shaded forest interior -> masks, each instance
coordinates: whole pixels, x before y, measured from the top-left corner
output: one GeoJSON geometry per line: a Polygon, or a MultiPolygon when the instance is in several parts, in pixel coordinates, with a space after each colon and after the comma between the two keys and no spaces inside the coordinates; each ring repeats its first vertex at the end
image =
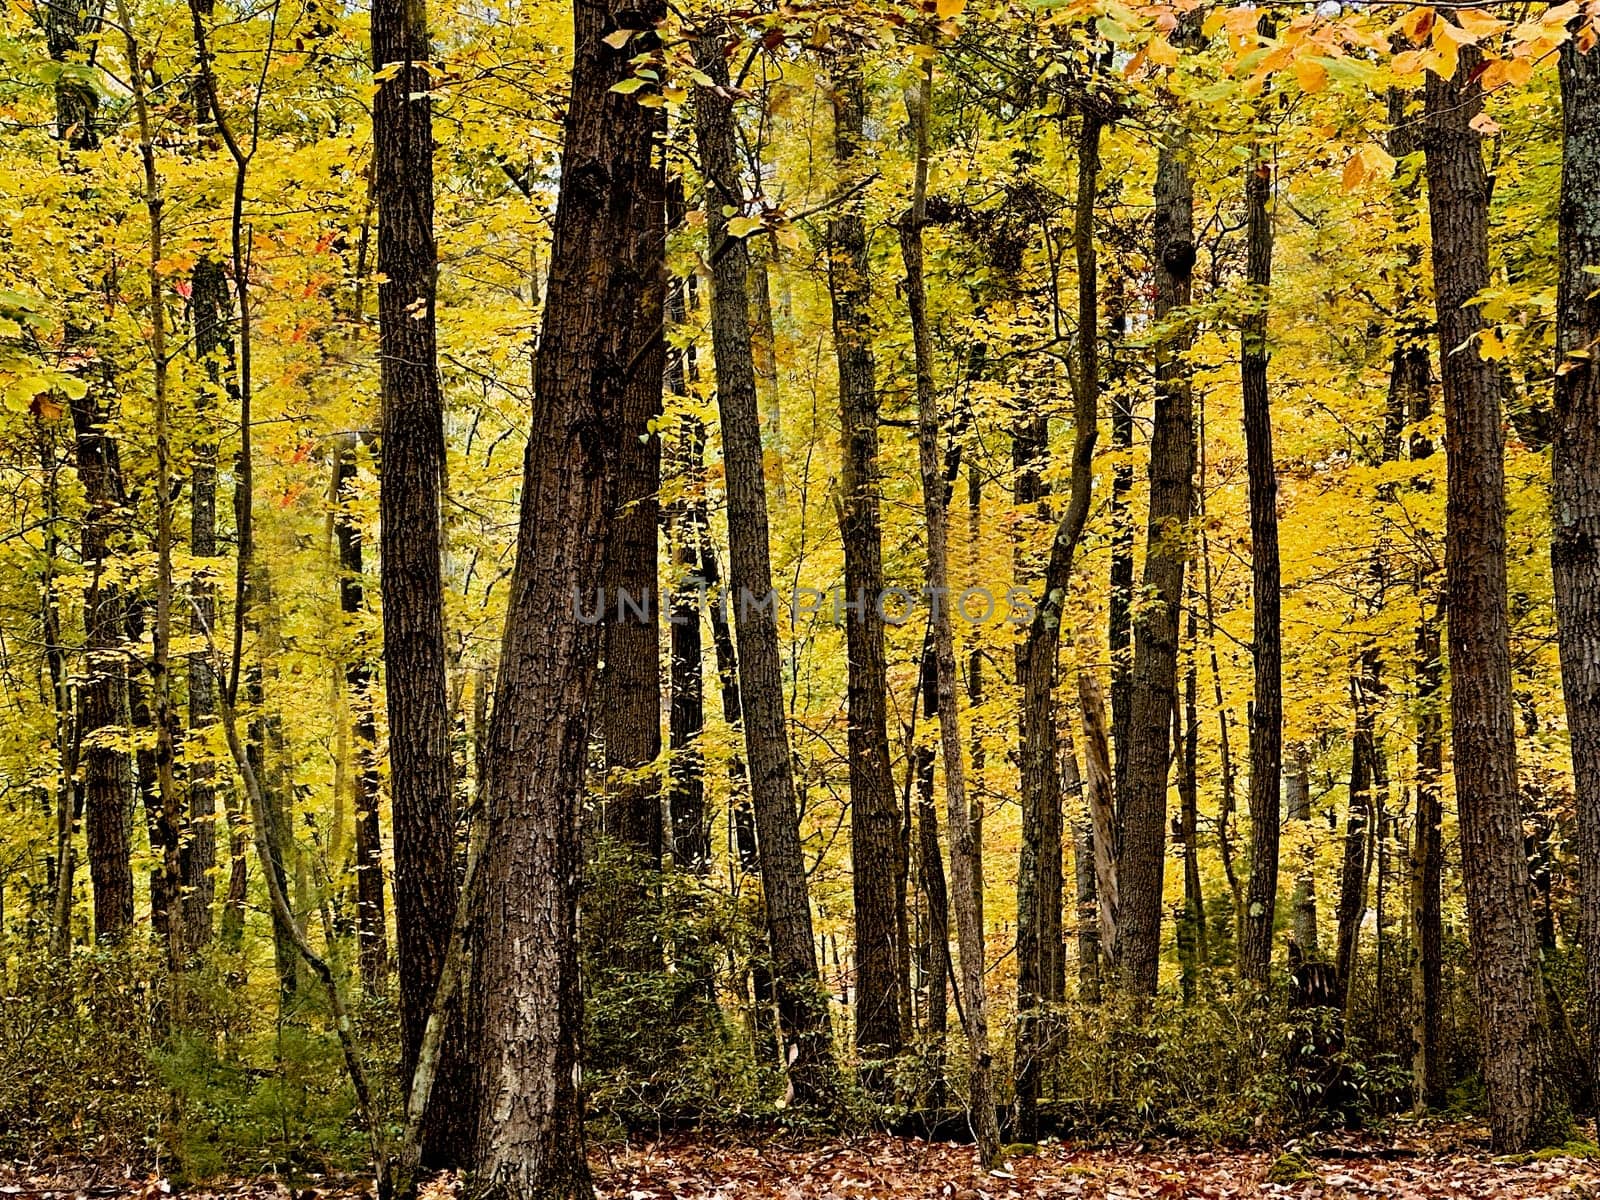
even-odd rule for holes
{"type": "MultiPolygon", "coordinates": [[[[1052,1139],[1174,1137],[1191,1146],[1259,1146],[1433,1115],[1483,1121],[1495,1155],[1591,1154],[1600,1055],[1600,0],[1460,6],[1140,2],[667,5],[664,0],[520,0],[507,8],[313,0],[22,0],[0,17],[0,495],[0,1150],[17,1159],[162,1164],[178,1178],[352,1172],[397,1198],[446,1167],[495,1200],[594,1196],[589,1147],[685,1130],[710,1140],[890,1131],[971,1145],[976,1169],[998,1169],[1052,1139]]],[[[668,1169],[644,1151],[617,1171],[637,1185],[668,1169]]]]}

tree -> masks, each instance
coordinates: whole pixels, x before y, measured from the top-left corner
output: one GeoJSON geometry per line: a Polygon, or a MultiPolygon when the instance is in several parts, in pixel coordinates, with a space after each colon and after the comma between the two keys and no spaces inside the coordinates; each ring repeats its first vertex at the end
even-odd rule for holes
{"type": "Polygon", "coordinates": [[[695,127],[706,191],[705,206],[712,270],[711,328],[726,479],[730,540],[729,586],[734,600],[741,706],[778,1010],[790,1084],[796,1104],[831,1109],[835,1086],[829,1014],[818,971],[788,741],[769,550],[764,471],[748,306],[748,249],[744,240],[730,235],[725,207],[741,213],[745,201],[737,167],[734,117],[725,52],[726,26],[713,22],[695,40],[695,65],[713,81],[695,95],[695,127]]]}
{"type": "Polygon", "coordinates": [[[1504,451],[1497,366],[1476,353],[1484,323],[1474,299],[1488,284],[1488,182],[1475,121],[1483,106],[1476,47],[1463,47],[1454,77],[1426,75],[1424,144],[1432,235],[1432,256],[1444,397],[1448,474],[1446,568],[1449,629],[1451,727],[1472,953],[1485,1041],[1485,1073],[1494,1145],[1502,1152],[1522,1150],[1560,1132],[1553,1119],[1559,1102],[1549,1076],[1549,1050],[1523,848],[1512,699],[1506,588],[1504,451]]]}
{"type": "Polygon", "coordinates": [[[1581,934],[1587,957],[1587,999],[1592,1073],[1600,1079],[1600,857],[1600,365],[1600,306],[1593,270],[1600,262],[1600,55],[1594,51],[1595,29],[1582,27],[1560,50],[1559,71],[1563,102],[1563,132],[1554,427],[1552,450],[1553,509],[1552,560],[1564,692],[1578,810],[1581,934]]]}
{"type": "MultiPolygon", "coordinates": [[[[373,63],[380,76],[373,109],[374,198],[378,216],[377,254],[381,376],[380,579],[383,601],[385,686],[389,723],[391,809],[395,849],[394,891],[401,1004],[402,1076],[411,1074],[444,960],[459,889],[455,871],[455,801],[446,670],[439,505],[444,467],[444,414],[436,351],[436,254],[433,229],[433,147],[429,35],[425,0],[377,0],[371,18],[373,63]]],[[[442,1163],[465,1161],[468,1135],[466,1067],[459,1039],[450,1039],[430,1121],[429,1156],[442,1163]]]]}
{"type": "MultiPolygon", "coordinates": [[[[870,301],[869,244],[859,196],[844,197],[830,227],[829,280],[838,368],[843,461],[840,476],[839,521],[843,540],[852,865],[856,934],[856,1042],[869,1088],[884,1086],[883,1062],[897,1054],[902,1046],[899,912],[903,909],[906,853],[889,762],[878,463],[878,399],[867,307],[870,301]]],[[[861,156],[867,97],[858,50],[843,51],[834,61],[834,151],[846,188],[861,156]]]]}
{"type": "Polygon", "coordinates": [[[485,1194],[510,1200],[591,1195],[577,1078],[582,1011],[576,933],[579,863],[579,811],[601,630],[580,618],[574,599],[598,588],[618,492],[614,475],[627,393],[635,370],[664,368],[664,357],[649,350],[663,331],[639,326],[644,291],[665,286],[658,242],[645,235],[660,226],[665,186],[655,113],[614,88],[631,76],[630,60],[655,44],[650,28],[665,15],[664,5],[625,8],[610,2],[575,6],[575,60],[563,134],[561,179],[523,476],[515,572],[487,743],[483,787],[484,846],[473,904],[474,990],[479,994],[475,1051],[478,1126],[475,1164],[485,1194]]]}
{"type": "Polygon", "coordinates": [[[1135,622],[1135,643],[1130,685],[1130,757],[1120,879],[1122,924],[1119,935],[1123,984],[1135,996],[1153,996],[1158,984],[1161,911],[1166,837],[1166,799],[1172,720],[1177,693],[1178,610],[1188,549],[1185,528],[1192,510],[1194,437],[1189,367],[1183,356],[1193,334],[1182,311],[1189,302],[1194,260],[1193,189],[1180,136],[1169,133],[1160,146],[1155,191],[1155,253],[1157,292],[1153,313],[1162,333],[1157,349],[1155,411],[1150,450],[1150,499],[1143,584],[1149,598],[1135,622]]]}
{"type": "Polygon", "coordinates": [[[1246,184],[1247,287],[1246,312],[1240,323],[1240,359],[1249,492],[1254,609],[1253,655],[1256,692],[1251,712],[1250,757],[1251,864],[1240,964],[1241,977],[1259,985],[1268,983],[1278,884],[1283,725],[1277,487],[1268,378],[1267,328],[1273,240],[1270,208],[1273,184],[1271,163],[1261,158],[1251,164],[1246,184]]]}

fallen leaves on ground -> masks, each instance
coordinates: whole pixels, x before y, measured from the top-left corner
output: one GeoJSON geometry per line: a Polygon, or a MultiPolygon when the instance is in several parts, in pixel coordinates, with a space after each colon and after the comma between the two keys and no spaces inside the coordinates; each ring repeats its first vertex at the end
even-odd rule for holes
{"type": "MultiPolygon", "coordinates": [[[[1481,1130],[1468,1125],[1404,1126],[1385,1136],[1344,1136],[1257,1150],[1215,1150],[1169,1141],[1092,1147],[1050,1142],[992,1172],[979,1170],[972,1147],[878,1135],[804,1147],[777,1141],[736,1144],[692,1135],[593,1151],[592,1162],[598,1200],[1123,1200],[1241,1200],[1278,1197],[1307,1200],[1600,1200],[1600,1161],[1562,1156],[1515,1163],[1493,1157],[1481,1130]],[[1313,1178],[1291,1183],[1269,1182],[1273,1166],[1288,1151],[1301,1157],[1313,1178]]],[[[370,1179],[281,1181],[268,1177],[213,1181],[204,1187],[173,1188],[165,1178],[83,1162],[70,1164],[0,1164],[0,1200],[165,1200],[171,1194],[227,1200],[360,1200],[371,1195],[370,1179]]],[[[448,1176],[423,1187],[423,1200],[455,1200],[463,1190],[448,1176]]]]}
{"type": "Polygon", "coordinates": [[[1067,1144],[1046,1144],[1036,1154],[1014,1157],[997,1173],[978,1170],[973,1148],[880,1136],[814,1149],[714,1144],[698,1140],[671,1140],[596,1157],[597,1192],[606,1200],[899,1200],[1233,1200],[1274,1197],[1350,1200],[1447,1198],[1600,1200],[1600,1163],[1565,1157],[1518,1164],[1499,1161],[1469,1139],[1434,1136],[1341,1140],[1335,1143],[1295,1145],[1317,1178],[1287,1185],[1266,1181],[1282,1151],[1218,1151],[1152,1144],[1086,1149],[1067,1144]]]}

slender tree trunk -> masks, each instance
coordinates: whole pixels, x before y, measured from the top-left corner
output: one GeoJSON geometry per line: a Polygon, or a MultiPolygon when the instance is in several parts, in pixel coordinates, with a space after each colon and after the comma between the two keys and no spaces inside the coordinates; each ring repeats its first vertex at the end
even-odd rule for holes
{"type": "Polygon", "coordinates": [[[1370,845],[1374,833],[1373,810],[1374,761],[1376,752],[1375,712],[1381,687],[1381,665],[1376,649],[1369,646],[1361,652],[1351,684],[1354,715],[1346,822],[1337,910],[1335,972],[1341,1005],[1347,1006],[1358,958],[1359,934],[1366,910],[1370,875],[1370,845]]]}
{"type": "Polygon", "coordinates": [[[1121,376],[1119,348],[1127,327],[1126,300],[1121,272],[1115,273],[1107,290],[1107,327],[1112,342],[1107,356],[1111,446],[1114,457],[1110,511],[1112,529],[1108,613],[1111,666],[1110,703],[1115,796],[1119,817],[1126,798],[1130,735],[1129,708],[1133,646],[1132,610],[1133,606],[1135,533],[1130,500],[1134,481],[1133,445],[1137,391],[1121,376]]]}
{"type": "Polygon", "coordinates": [[[929,1103],[936,1110],[944,1104],[944,1044],[948,1026],[948,982],[953,976],[950,949],[949,897],[939,841],[937,808],[935,798],[936,736],[938,728],[938,684],[936,648],[931,628],[924,649],[919,685],[923,716],[929,728],[916,752],[918,863],[918,882],[925,899],[926,952],[921,965],[927,982],[925,1032],[936,1080],[929,1103]]]}
{"type": "MultiPolygon", "coordinates": [[[[880,604],[883,582],[878,453],[878,401],[871,343],[869,241],[859,196],[842,203],[830,229],[829,280],[838,368],[843,457],[840,479],[839,517],[843,544],[847,665],[848,746],[856,958],[856,1043],[865,1086],[876,1092],[885,1087],[884,1065],[903,1045],[897,891],[902,876],[900,822],[889,761],[884,620],[880,604]]],[[[846,50],[834,63],[834,149],[840,174],[848,185],[865,152],[866,89],[859,54],[846,50]]]]}
{"type": "MultiPolygon", "coordinates": [[[[766,495],[748,308],[748,248],[743,240],[729,237],[724,206],[742,209],[732,98],[727,92],[702,87],[696,94],[695,123],[706,186],[706,211],[712,263],[712,335],[723,440],[730,538],[730,587],[734,598],[742,711],[778,1009],[793,1100],[803,1106],[832,1109],[836,1088],[828,1003],[818,970],[783,702],[782,672],[769,555],[766,495]]],[[[722,90],[729,86],[723,29],[713,26],[695,43],[696,63],[722,90]]]]}
{"type": "Polygon", "coordinates": [[[1495,1149],[1512,1152],[1560,1135],[1557,1091],[1550,1078],[1550,1052],[1527,889],[1512,703],[1506,584],[1505,486],[1499,379],[1495,365],[1476,353],[1484,318],[1472,301],[1488,284],[1488,185],[1478,132],[1470,124],[1483,109],[1476,47],[1463,47],[1454,79],[1426,76],[1426,155],[1448,462],[1446,584],[1450,625],[1451,725],[1473,961],[1486,1045],[1485,1074],[1495,1149]]]}
{"type": "Polygon", "coordinates": [[[575,64],[563,138],[561,177],[524,475],[516,566],[484,767],[485,841],[475,904],[474,988],[479,998],[477,1171],[486,1194],[508,1200],[591,1196],[577,1074],[582,1013],[576,926],[580,858],[579,810],[602,630],[580,619],[573,599],[600,585],[617,491],[608,474],[620,449],[622,413],[634,371],[665,366],[653,345],[662,330],[639,327],[642,293],[665,286],[658,253],[643,234],[663,222],[664,165],[654,144],[662,113],[612,89],[631,74],[630,62],[642,45],[611,45],[613,33],[645,26],[641,44],[651,43],[663,6],[624,10],[605,2],[575,6],[575,64]]]}
{"type": "MultiPolygon", "coordinates": [[[[187,750],[188,826],[181,854],[184,924],[190,955],[199,952],[211,939],[217,851],[215,765],[196,743],[216,721],[218,680],[208,653],[197,649],[187,659],[188,721],[193,737],[187,750]]],[[[190,306],[194,352],[207,376],[196,397],[196,412],[200,435],[194,450],[190,483],[190,554],[200,561],[217,558],[216,506],[217,452],[212,415],[231,348],[227,320],[231,305],[222,263],[208,256],[197,261],[192,274],[190,306]]],[[[198,572],[190,583],[190,630],[203,641],[214,633],[217,613],[214,586],[207,575],[198,572]]],[[[209,103],[198,101],[205,114],[209,114],[209,103]]]]}
{"type": "MultiPolygon", "coordinates": [[[[675,561],[692,576],[674,592],[670,615],[670,690],[669,743],[671,754],[669,805],[674,863],[681,869],[704,876],[711,867],[711,831],[707,809],[703,757],[698,743],[704,727],[702,663],[703,655],[700,602],[692,583],[705,584],[697,574],[700,532],[691,508],[692,500],[677,500],[668,519],[675,561]]],[[[703,430],[697,418],[681,418],[674,457],[680,486],[696,494],[704,488],[703,430]]],[[[669,391],[684,395],[681,359],[675,355],[669,362],[669,391]]],[[[669,298],[675,324],[683,321],[681,298],[674,302],[675,291],[669,298]]]]}
{"type": "MultiPolygon", "coordinates": [[[[1119,846],[1113,787],[1110,740],[1106,729],[1105,703],[1098,679],[1086,662],[1080,662],[1078,677],[1079,703],[1084,745],[1084,782],[1090,834],[1090,867],[1096,899],[1099,952],[1109,961],[1116,962],[1120,923],[1120,887],[1118,875],[1119,846]]],[[[1081,660],[1089,657],[1080,652],[1081,660]]]]}
{"type": "Polygon", "coordinates": [[[1285,773],[1287,815],[1290,822],[1297,826],[1296,844],[1298,861],[1293,902],[1293,938],[1303,957],[1315,961],[1319,953],[1314,836],[1312,823],[1309,764],[1303,747],[1296,747],[1292,763],[1285,773]]]}
{"type": "Polygon", "coordinates": [[[1174,737],[1179,765],[1180,826],[1184,850],[1184,902],[1178,932],[1183,994],[1186,1003],[1192,1003],[1197,994],[1201,974],[1209,959],[1204,901],[1199,867],[1197,754],[1198,739],[1197,685],[1192,656],[1196,641],[1197,621],[1192,607],[1186,624],[1191,656],[1185,670],[1182,714],[1174,708],[1174,737]]]}
{"type": "Polygon", "coordinates": [[[1189,303],[1195,252],[1193,225],[1193,185],[1185,163],[1186,149],[1179,134],[1170,134],[1159,150],[1155,196],[1156,322],[1169,322],[1157,346],[1155,414],[1150,448],[1150,501],[1143,583],[1149,599],[1136,620],[1130,699],[1130,758],[1121,872],[1122,928],[1120,932],[1123,984],[1135,996],[1153,996],[1158,986],[1171,717],[1177,694],[1178,616],[1187,551],[1185,528],[1192,509],[1194,448],[1190,368],[1183,357],[1193,333],[1181,310],[1189,303]]]}
{"type": "MultiPolygon", "coordinates": [[[[994,1099],[987,1010],[982,894],[981,842],[975,814],[967,801],[963,749],[959,717],[953,629],[948,603],[934,603],[931,608],[934,675],[950,834],[951,886],[960,964],[960,1009],[969,1052],[969,1105],[981,1163],[986,1166],[998,1165],[1001,1153],[999,1128],[994,1099]]],[[[907,95],[916,153],[915,180],[911,210],[901,227],[901,249],[906,268],[906,292],[913,333],[916,368],[919,464],[928,541],[927,587],[934,599],[949,597],[947,508],[951,482],[940,468],[939,427],[924,278],[922,232],[927,219],[928,129],[934,67],[929,57],[918,91],[907,95]]]]}
{"type": "MultiPolygon", "coordinates": [[[[364,637],[356,639],[343,675],[353,719],[355,749],[354,802],[357,943],[360,972],[364,987],[373,992],[381,991],[388,972],[388,953],[380,810],[380,796],[372,670],[364,637]]],[[[335,471],[336,532],[340,571],[340,609],[346,621],[354,624],[365,610],[366,600],[363,535],[359,519],[349,507],[357,466],[357,440],[352,436],[339,448],[335,471]]]]}
{"type": "MultiPolygon", "coordinates": [[[[433,230],[433,146],[426,0],[379,0],[373,5],[371,25],[373,65],[393,72],[379,82],[374,101],[374,195],[379,224],[377,253],[382,413],[380,489],[380,578],[383,602],[385,687],[388,708],[397,950],[401,1016],[402,1078],[411,1075],[442,966],[459,891],[455,868],[455,804],[446,667],[439,503],[445,465],[443,398],[436,362],[436,252],[433,230]]],[[[460,1038],[448,1041],[424,1132],[425,1159],[440,1165],[469,1161],[471,1092],[460,1038]]]]}
{"type": "Polygon", "coordinates": [[[1096,97],[1085,95],[1079,132],[1077,184],[1073,236],[1078,278],[1078,353],[1073,372],[1074,420],[1071,490],[1065,511],[1053,534],[1039,598],[1019,660],[1022,694],[1022,775],[1023,839],[1018,879],[1018,1025],[1016,1059],[1017,1135],[1026,1140],[1037,1139],[1039,1077],[1047,1052],[1046,1035],[1051,1023],[1040,1020],[1039,1004],[1061,998],[1053,992],[1054,957],[1060,953],[1062,826],[1060,782],[1057,769],[1054,688],[1061,625],[1074,557],[1088,516],[1093,480],[1093,452],[1097,434],[1099,383],[1098,282],[1093,223],[1100,164],[1100,137],[1107,120],[1096,97]]]}
{"type": "Polygon", "coordinates": [[[1551,547],[1565,700],[1578,809],[1581,934],[1586,953],[1591,1075],[1600,1082],[1600,364],[1600,305],[1593,268],[1600,264],[1600,55],[1592,46],[1585,54],[1570,40],[1561,48],[1560,73],[1564,110],[1563,168],[1561,191],[1555,437],[1553,443],[1553,506],[1555,521],[1551,547]]]}
{"type": "Polygon", "coordinates": [[[1263,159],[1253,163],[1246,185],[1248,310],[1241,322],[1241,371],[1252,543],[1254,697],[1251,725],[1251,869],[1246,898],[1246,915],[1239,962],[1241,977],[1263,987],[1268,984],[1278,883],[1282,757],[1282,711],[1280,597],[1277,496],[1268,377],[1267,327],[1273,239],[1271,219],[1272,176],[1270,163],[1263,159]]]}

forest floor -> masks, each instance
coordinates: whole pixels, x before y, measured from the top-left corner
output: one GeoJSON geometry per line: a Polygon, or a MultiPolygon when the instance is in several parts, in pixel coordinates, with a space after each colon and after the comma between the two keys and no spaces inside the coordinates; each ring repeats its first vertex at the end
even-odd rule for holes
{"type": "MultiPolygon", "coordinates": [[[[1042,1145],[1035,1153],[1017,1154],[997,1173],[976,1170],[972,1147],[875,1135],[827,1145],[731,1144],[685,1136],[631,1146],[598,1148],[592,1158],[598,1200],[1069,1200],[1241,1200],[1258,1197],[1339,1200],[1470,1198],[1474,1200],[1600,1200],[1600,1160],[1558,1155],[1513,1161],[1492,1156],[1481,1128],[1455,1124],[1405,1128],[1397,1133],[1327,1137],[1274,1149],[1220,1150],[1156,1141],[1089,1148],[1068,1142],[1042,1145]]],[[[224,1180],[180,1190],[159,1176],[134,1177],[124,1169],[80,1161],[68,1165],[0,1163],[0,1200],[159,1200],[176,1194],[218,1200],[356,1200],[370,1194],[370,1180],[309,1180],[290,1185],[267,1178],[224,1180]]],[[[460,1190],[448,1176],[423,1187],[422,1200],[455,1200],[460,1190]]]]}

